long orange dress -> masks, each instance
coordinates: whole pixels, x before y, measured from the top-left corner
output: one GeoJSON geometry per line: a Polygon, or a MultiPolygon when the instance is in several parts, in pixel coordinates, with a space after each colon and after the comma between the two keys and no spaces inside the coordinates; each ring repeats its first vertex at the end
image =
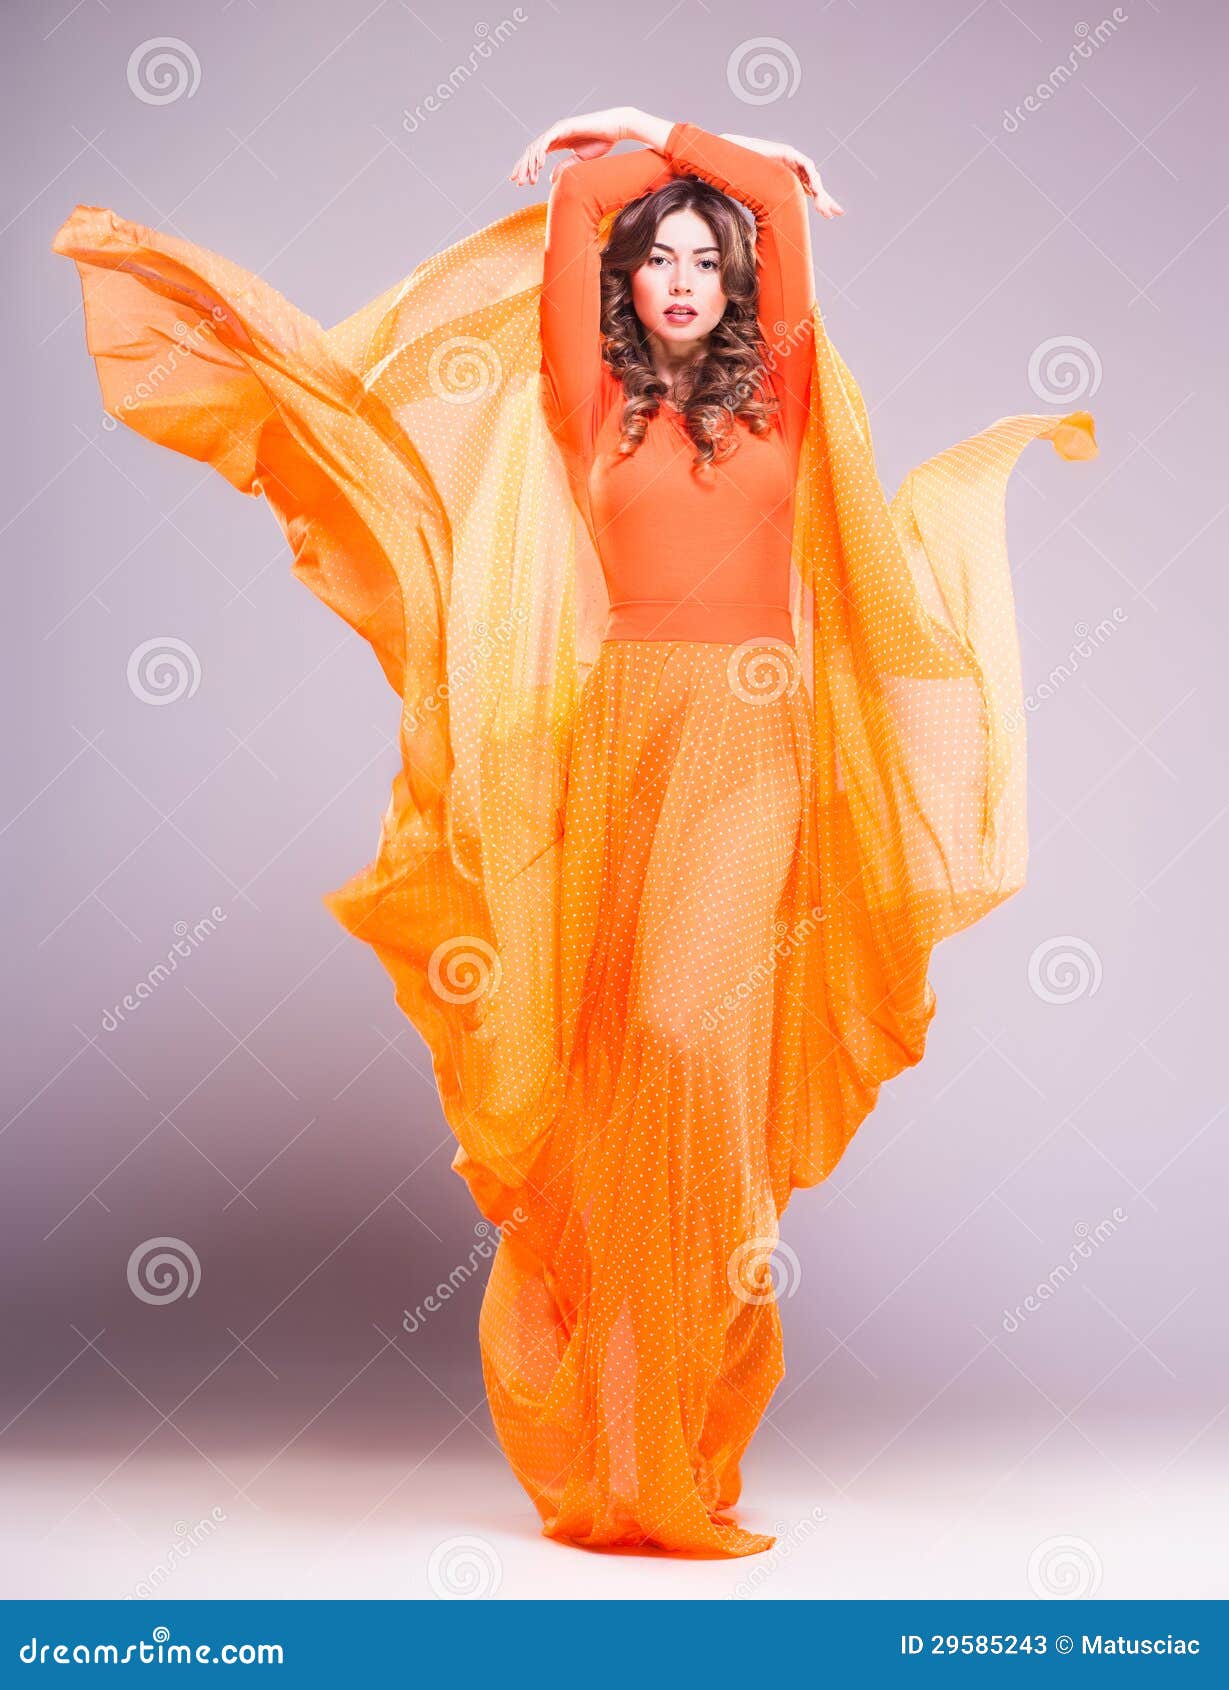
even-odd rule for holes
{"type": "Polygon", "coordinates": [[[741,1458],[784,1367],[771,1256],[789,1195],[830,1175],[886,1079],[921,1059],[936,1000],[926,974],[932,947],[1018,890],[1026,867],[1024,715],[1005,532],[1004,486],[1021,449],[1039,435],[1073,459],[1096,453],[1088,414],[1009,416],[913,470],[889,505],[875,473],[865,407],[811,297],[804,200],[769,161],[686,124],[674,126],[667,149],[571,165],[549,208],[532,205],[468,237],[328,331],[238,264],[95,207],[78,206],[53,241],[77,266],[105,409],[151,439],[204,462],[272,506],[292,547],[294,573],[368,641],[401,702],[400,757],[374,860],[324,900],[339,922],[372,945],[429,1049],[461,1176],[500,1236],[479,1320],[483,1369],[495,1429],[548,1534],[581,1545],[651,1545],[680,1554],[751,1555],[775,1541],[736,1523],[741,1458]],[[619,395],[598,361],[596,290],[600,218],[678,169],[705,174],[756,212],[762,313],[810,322],[780,367],[781,428],[740,448],[701,486],[678,418],[658,415],[635,455],[607,461],[619,395]]]}
{"type": "Polygon", "coordinates": [[[793,1133],[793,1104],[773,1082],[786,1069],[781,1042],[798,1043],[796,969],[771,967],[780,934],[812,930],[801,833],[810,739],[790,611],[792,528],[798,454],[808,414],[813,290],[806,205],[796,175],[782,164],[686,124],[674,125],[663,156],[648,149],[569,165],[551,191],[540,314],[546,409],[602,570],[610,606],[598,660],[583,689],[570,759],[563,839],[563,1016],[573,1054],[569,1092],[516,1200],[533,1219],[493,1272],[482,1317],[488,1394],[505,1449],[553,1533],[587,1544],[659,1544],[677,1550],[751,1552],[773,1541],[718,1518],[739,1496],[739,1459],[783,1370],[780,1319],[764,1271],[778,1232],[772,1161],[793,1133]],[[701,480],[682,416],[663,407],[633,455],[616,453],[624,392],[600,354],[601,220],[678,172],[702,175],[755,212],[760,330],[771,343],[778,323],[802,325],[771,369],[781,408],[767,435],[739,427],[739,447],[701,480]]]}

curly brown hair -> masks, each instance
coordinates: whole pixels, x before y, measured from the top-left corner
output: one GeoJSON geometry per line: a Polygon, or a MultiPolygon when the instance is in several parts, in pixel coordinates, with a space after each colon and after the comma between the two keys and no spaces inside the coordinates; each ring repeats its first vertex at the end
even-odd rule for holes
{"type": "Polygon", "coordinates": [[[676,381],[671,393],[698,451],[692,468],[703,470],[738,447],[735,419],[742,416],[753,434],[764,434],[771,426],[768,417],[780,407],[768,381],[765,347],[757,319],[758,286],[753,228],[733,200],[704,179],[681,176],[625,205],[614,219],[601,259],[601,326],[604,359],[622,385],[627,401],[622,414],[619,449],[624,455],[638,449],[650,419],[659,412],[668,387],[651,365],[643,327],[633,305],[631,276],[650,256],[660,222],[673,211],[693,208],[709,225],[718,248],[722,288],[728,300],[723,315],[709,335],[706,350],[676,381]]]}

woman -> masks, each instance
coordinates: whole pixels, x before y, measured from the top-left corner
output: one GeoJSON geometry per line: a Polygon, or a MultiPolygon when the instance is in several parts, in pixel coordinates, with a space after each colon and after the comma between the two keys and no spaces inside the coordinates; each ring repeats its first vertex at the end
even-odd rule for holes
{"type": "Polygon", "coordinates": [[[839,214],[804,155],[619,110],[559,124],[527,148],[512,177],[534,182],[548,151],[567,145],[588,156],[559,173],[549,201],[479,230],[327,333],[245,269],[98,208],[78,207],[54,241],[78,266],[106,410],[269,500],[292,543],[295,573],[370,641],[401,701],[401,757],[375,860],[325,901],[344,926],[373,945],[429,1048],[461,1175],[500,1237],[479,1320],[484,1376],[496,1432],[548,1535],[582,1546],[649,1546],[684,1555],[752,1555],[775,1542],[735,1521],[741,1458],[784,1367],[770,1258],[790,1193],[830,1174],[884,1081],[921,1058],[935,1002],[926,974],[932,946],[1018,890],[1025,864],[1023,715],[1002,507],[1007,474],[1028,439],[1045,436],[1068,458],[1094,454],[1090,417],[1010,416],[913,471],[889,508],[877,480],[862,396],[828,339],[812,289],[804,185],[825,215],[839,214]],[[597,157],[624,136],[651,144],[629,156],[597,157]]]}

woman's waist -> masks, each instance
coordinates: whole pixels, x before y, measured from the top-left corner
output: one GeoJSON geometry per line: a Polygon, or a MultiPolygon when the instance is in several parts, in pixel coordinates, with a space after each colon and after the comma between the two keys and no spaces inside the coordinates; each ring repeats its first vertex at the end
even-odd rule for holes
{"type": "Polygon", "coordinates": [[[782,602],[714,600],[696,597],[612,597],[603,639],[684,640],[737,644],[754,639],[778,640],[793,647],[795,643],[792,617],[788,606],[782,602]]]}

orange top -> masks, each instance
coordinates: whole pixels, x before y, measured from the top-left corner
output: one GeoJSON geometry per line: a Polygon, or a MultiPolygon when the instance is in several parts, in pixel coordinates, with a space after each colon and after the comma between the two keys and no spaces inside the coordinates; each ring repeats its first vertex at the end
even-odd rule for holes
{"type": "Polygon", "coordinates": [[[540,319],[546,396],[552,431],[564,455],[574,497],[589,527],[607,585],[611,611],[604,637],[732,642],[771,636],[793,644],[789,591],[797,460],[809,410],[814,292],[806,201],[799,179],[789,166],[687,123],[673,125],[663,153],[650,148],[573,163],[551,185],[540,319]],[[703,481],[692,471],[695,449],[679,411],[665,403],[630,456],[616,453],[624,389],[602,357],[600,327],[601,217],[681,174],[699,175],[749,207],[755,215],[759,328],[768,349],[769,380],[781,403],[770,432],[757,436],[738,418],[739,446],[703,481]]]}

